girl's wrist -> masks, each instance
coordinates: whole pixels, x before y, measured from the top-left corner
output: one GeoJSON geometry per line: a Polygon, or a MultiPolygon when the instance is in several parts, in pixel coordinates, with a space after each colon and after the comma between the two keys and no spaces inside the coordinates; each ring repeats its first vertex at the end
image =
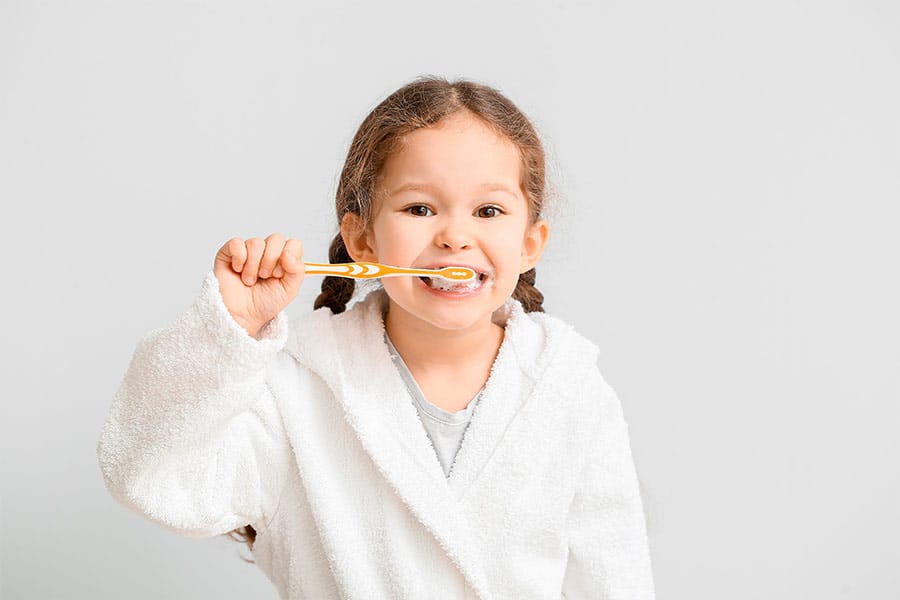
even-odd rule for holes
{"type": "Polygon", "coordinates": [[[246,318],[239,315],[232,314],[231,316],[238,325],[252,338],[257,339],[259,334],[268,322],[260,323],[258,321],[246,318]]]}

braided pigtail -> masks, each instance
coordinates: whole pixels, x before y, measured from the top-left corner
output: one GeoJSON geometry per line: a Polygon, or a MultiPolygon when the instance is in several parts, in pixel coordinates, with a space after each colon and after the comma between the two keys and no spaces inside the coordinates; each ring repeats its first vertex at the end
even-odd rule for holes
{"type": "Polygon", "coordinates": [[[534,286],[537,271],[533,268],[521,274],[520,275],[516,287],[513,293],[513,297],[521,303],[525,312],[545,312],[542,305],[544,298],[543,294],[534,286]]]}
{"type": "MultiPolygon", "coordinates": [[[[344,312],[347,304],[352,297],[355,287],[354,279],[330,276],[326,276],[321,285],[321,292],[316,299],[314,305],[315,310],[327,305],[333,314],[338,314],[344,312]]],[[[353,262],[339,232],[333,239],[329,249],[329,263],[338,263],[353,262]]]]}

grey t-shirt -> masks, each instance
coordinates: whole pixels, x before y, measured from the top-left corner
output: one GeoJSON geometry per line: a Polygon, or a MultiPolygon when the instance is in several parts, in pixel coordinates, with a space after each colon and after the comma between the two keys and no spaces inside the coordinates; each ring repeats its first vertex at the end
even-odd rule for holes
{"type": "Polygon", "coordinates": [[[478,392],[465,408],[455,413],[451,413],[431,403],[426,399],[405,363],[385,332],[385,340],[395,365],[406,384],[415,407],[428,436],[431,441],[439,461],[447,477],[449,476],[453,462],[462,443],[463,438],[483,389],[478,392]]]}

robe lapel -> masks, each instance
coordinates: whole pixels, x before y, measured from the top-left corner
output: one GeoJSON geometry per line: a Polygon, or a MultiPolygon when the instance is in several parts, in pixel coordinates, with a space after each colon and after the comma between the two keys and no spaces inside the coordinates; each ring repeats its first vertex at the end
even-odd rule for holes
{"type": "MultiPolygon", "coordinates": [[[[502,528],[508,526],[508,501],[521,495],[523,489],[533,484],[534,472],[548,456],[554,456],[559,445],[582,437],[572,427],[572,415],[578,414],[580,395],[572,393],[572,383],[584,377],[584,363],[591,363],[589,347],[576,346],[581,353],[561,359],[564,349],[574,348],[571,328],[559,321],[542,315],[528,317],[514,312],[506,327],[507,339],[496,362],[483,398],[484,404],[477,407],[457,458],[459,472],[450,478],[450,484],[465,513],[475,512],[483,529],[500,528],[496,535],[506,535],[502,528]]],[[[577,460],[579,453],[573,451],[572,460],[577,460]]]]}
{"type": "Polygon", "coordinates": [[[488,464],[502,446],[510,441],[508,435],[514,423],[522,418],[521,411],[530,401],[534,386],[534,379],[539,373],[542,367],[538,360],[541,354],[543,334],[538,326],[526,318],[520,304],[509,302],[494,315],[494,322],[505,327],[505,335],[482,395],[479,400],[459,451],[450,472],[449,483],[456,498],[462,502],[482,476],[488,464]]]}

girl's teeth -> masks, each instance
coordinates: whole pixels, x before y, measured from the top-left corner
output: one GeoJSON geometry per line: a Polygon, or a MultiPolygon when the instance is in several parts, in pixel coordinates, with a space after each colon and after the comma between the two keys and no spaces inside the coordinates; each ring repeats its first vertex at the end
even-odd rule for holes
{"type": "Polygon", "coordinates": [[[475,289],[480,286],[482,282],[480,277],[466,282],[456,282],[439,278],[433,278],[423,277],[423,279],[429,287],[445,291],[464,290],[470,290],[475,289]]]}

